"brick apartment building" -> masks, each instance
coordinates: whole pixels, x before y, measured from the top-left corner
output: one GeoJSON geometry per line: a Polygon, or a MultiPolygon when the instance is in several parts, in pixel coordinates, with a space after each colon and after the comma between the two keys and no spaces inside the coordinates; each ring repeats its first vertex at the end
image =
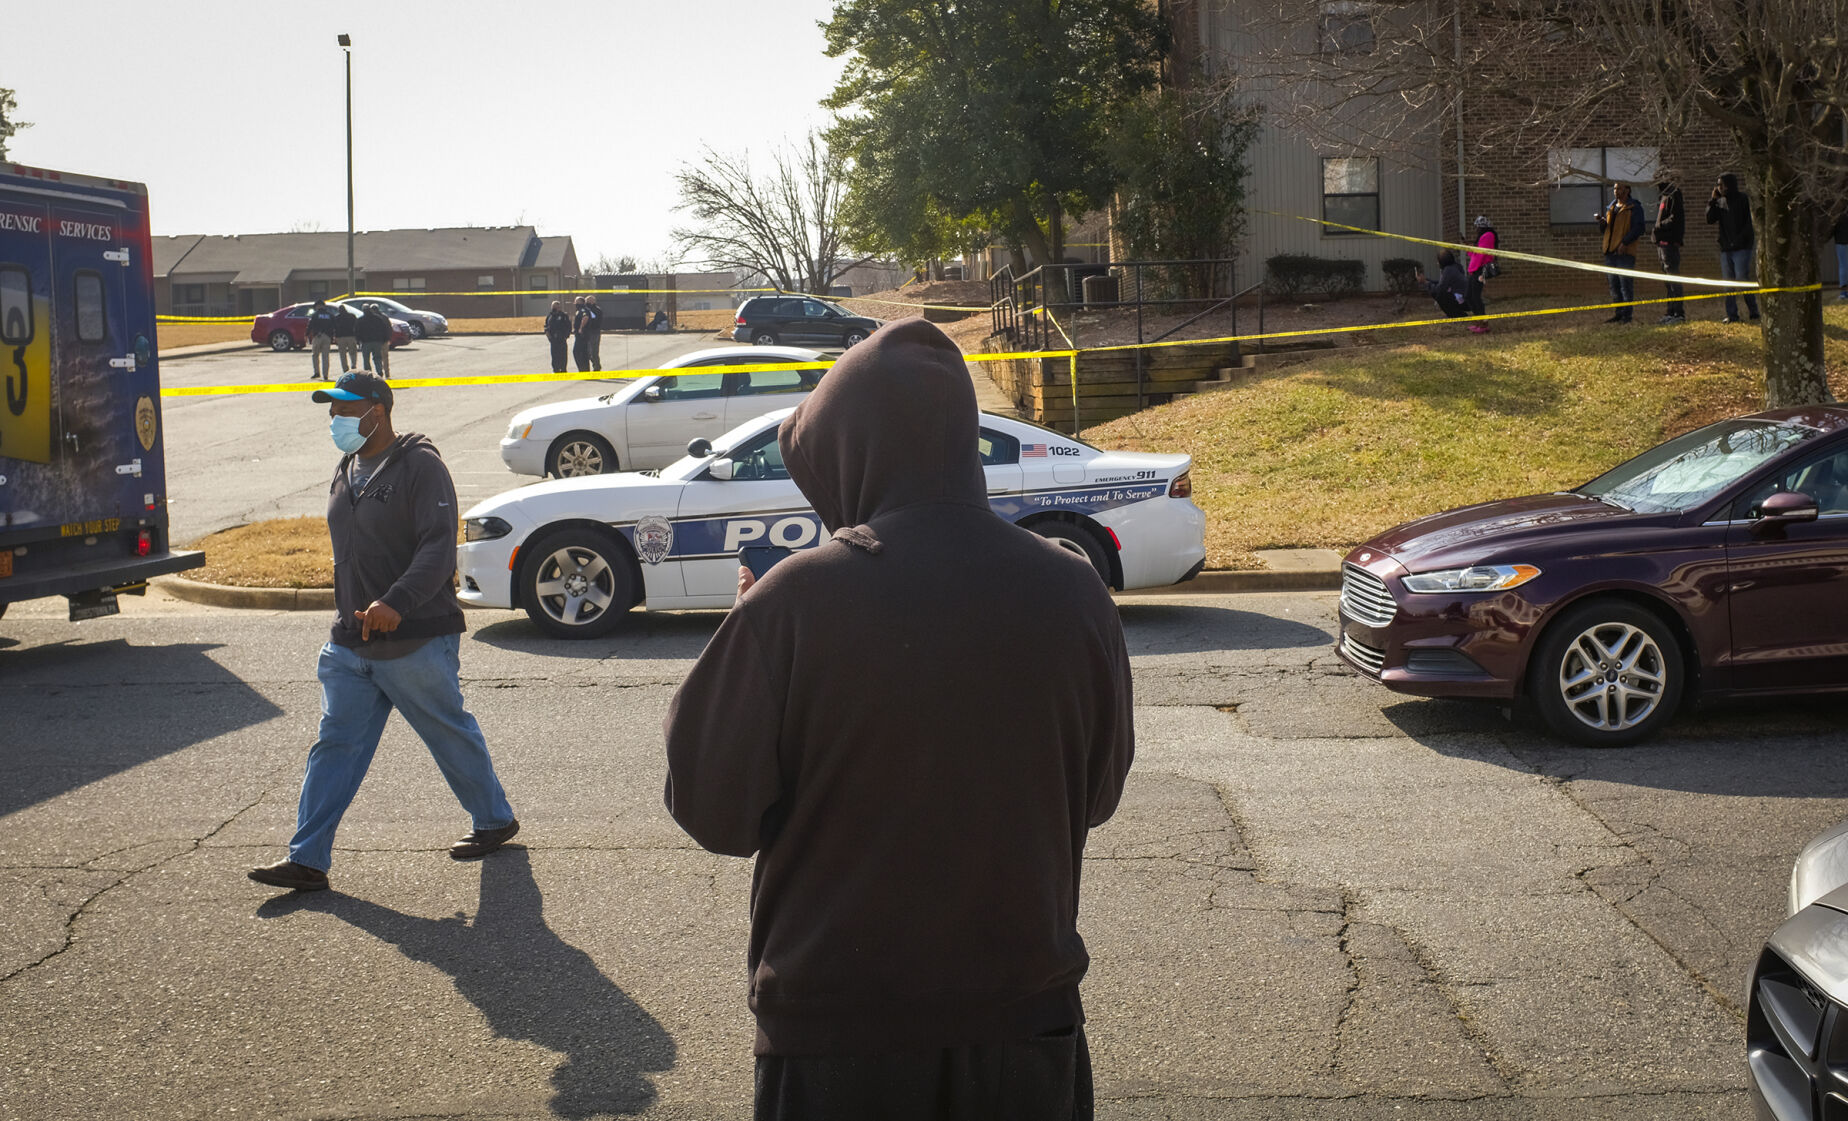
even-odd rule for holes
{"type": "MultiPolygon", "coordinates": [[[[385,292],[413,306],[453,317],[499,317],[543,314],[553,297],[515,294],[525,291],[568,288],[580,284],[578,260],[570,236],[540,237],[531,226],[365,231],[355,234],[354,255],[358,290],[385,292]]],[[[347,287],[347,234],[338,232],[162,236],[152,239],[157,311],[162,314],[213,316],[255,315],[304,300],[344,295],[347,287]]]]}
{"type": "MultiPolygon", "coordinates": [[[[1704,219],[1705,203],[1718,173],[1737,168],[1736,147],[1722,130],[1697,115],[1685,135],[1672,138],[1651,134],[1634,102],[1615,97],[1589,121],[1580,147],[1561,150],[1474,142],[1520,109],[1493,91],[1466,91],[1460,111],[1409,116],[1391,95],[1342,102],[1319,128],[1305,131],[1268,112],[1248,157],[1247,204],[1251,211],[1237,282],[1240,287],[1260,281],[1267,257],[1290,253],[1366,261],[1368,289],[1384,288],[1381,260],[1408,256],[1429,263],[1436,251],[1426,246],[1348,233],[1271,212],[1332,220],[1430,239],[1471,242],[1474,216],[1489,215],[1508,249],[1595,263],[1602,260],[1595,214],[1610,198],[1609,183],[1628,180],[1650,223],[1655,218],[1656,176],[1665,170],[1683,186],[1688,222],[1682,271],[1691,275],[1719,276],[1717,241],[1704,219]],[[1346,133],[1346,143],[1331,142],[1329,132],[1346,133]]],[[[1276,5],[1249,0],[1166,0],[1176,33],[1170,71],[1211,80],[1247,72],[1247,64],[1261,55],[1276,58],[1276,5]]],[[[1353,0],[1322,0],[1313,51],[1370,51],[1380,20],[1454,12],[1466,53],[1479,39],[1469,8],[1370,4],[1353,0]]],[[[1607,285],[1599,274],[1512,261],[1490,289],[1491,296],[1544,293],[1598,295],[1607,285]]],[[[1290,97],[1282,82],[1257,79],[1244,86],[1259,105],[1290,97]]],[[[1637,267],[1659,267],[1647,240],[1637,267]]],[[[1638,298],[1662,295],[1658,287],[1641,281],[1638,298]]]]}

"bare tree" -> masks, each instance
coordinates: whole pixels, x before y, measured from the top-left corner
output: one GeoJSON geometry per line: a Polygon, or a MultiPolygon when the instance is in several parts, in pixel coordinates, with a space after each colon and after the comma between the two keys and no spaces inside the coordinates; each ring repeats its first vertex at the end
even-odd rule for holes
{"type": "Polygon", "coordinates": [[[637,259],[630,254],[615,255],[604,253],[583,268],[587,275],[632,274],[638,271],[637,259]]]}
{"type": "MultiPolygon", "coordinates": [[[[1730,133],[1760,209],[1758,255],[1761,283],[1772,288],[1816,284],[1822,232],[1848,187],[1844,100],[1848,93],[1848,0],[1421,0],[1265,0],[1252,22],[1256,45],[1235,72],[1221,71],[1214,86],[1221,97],[1259,98],[1285,126],[1319,138],[1395,152],[1418,162],[1453,161],[1451,171],[1466,178],[1480,156],[1498,150],[1563,151],[1602,136],[1646,130],[1670,141],[1706,125],[1730,133]],[[1457,151],[1441,151],[1432,138],[1445,124],[1457,151]],[[1468,104],[1470,128],[1460,128],[1468,104]]],[[[1831,400],[1824,373],[1820,292],[1768,294],[1764,322],[1767,405],[1792,405],[1831,400]]],[[[1699,223],[1698,197],[1689,199],[1693,221],[1699,223]]]]}
{"type": "Polygon", "coordinates": [[[834,279],[872,258],[848,256],[841,210],[845,181],[843,164],[831,154],[818,134],[812,132],[800,143],[773,153],[770,173],[760,177],[752,169],[749,153],[722,155],[707,147],[703,166],[683,165],[675,177],[682,198],[676,209],[688,213],[697,225],[673,230],[674,249],[682,258],[699,261],[711,270],[738,270],[762,275],[782,290],[826,294],[834,279]]]}

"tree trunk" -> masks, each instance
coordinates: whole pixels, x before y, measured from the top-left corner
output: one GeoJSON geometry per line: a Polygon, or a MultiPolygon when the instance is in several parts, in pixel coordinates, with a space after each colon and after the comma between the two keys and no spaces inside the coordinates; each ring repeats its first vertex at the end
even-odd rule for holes
{"type": "MultiPolygon", "coordinates": [[[[1821,291],[1765,293],[1762,319],[1767,409],[1834,402],[1828,386],[1824,359],[1821,291]]],[[[1820,243],[1812,209],[1802,201],[1800,181],[1786,170],[1773,165],[1761,169],[1758,179],[1763,205],[1757,238],[1757,253],[1760,283],[1768,288],[1809,286],[1819,282],[1818,256],[1820,243]]]]}
{"type": "Polygon", "coordinates": [[[1027,200],[1023,196],[1015,199],[1010,209],[1010,217],[1014,228],[1011,232],[1021,241],[1031,258],[1030,264],[1035,268],[1053,263],[1048,242],[1044,232],[1037,221],[1027,200]]]}

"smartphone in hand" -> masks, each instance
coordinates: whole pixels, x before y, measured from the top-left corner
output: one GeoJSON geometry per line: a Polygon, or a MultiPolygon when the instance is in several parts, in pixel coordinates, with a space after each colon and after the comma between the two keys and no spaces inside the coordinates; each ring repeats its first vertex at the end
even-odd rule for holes
{"type": "Polygon", "coordinates": [[[792,555],[793,550],[779,546],[743,546],[738,553],[738,558],[741,565],[749,570],[755,579],[760,579],[778,562],[792,555]]]}

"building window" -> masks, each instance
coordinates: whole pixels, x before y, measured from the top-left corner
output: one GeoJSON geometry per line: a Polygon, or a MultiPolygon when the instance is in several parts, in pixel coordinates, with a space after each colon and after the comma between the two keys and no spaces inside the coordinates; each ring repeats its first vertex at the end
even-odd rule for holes
{"type": "Polygon", "coordinates": [[[495,277],[492,275],[479,275],[477,279],[477,285],[478,289],[493,289],[495,286],[495,277]]]}
{"type": "Polygon", "coordinates": [[[181,284],[174,286],[174,302],[176,306],[184,306],[195,307],[203,305],[206,300],[206,286],[202,284],[181,284]]]}
{"type": "Polygon", "coordinates": [[[1656,148],[1579,148],[1548,151],[1549,217],[1552,225],[1595,225],[1598,217],[1611,198],[1610,185],[1619,182],[1628,183],[1648,225],[1654,223],[1659,192],[1655,186],[1659,173],[1659,154],[1656,148]]]}
{"type": "Polygon", "coordinates": [[[393,279],[393,290],[423,291],[426,287],[426,279],[421,277],[398,277],[393,279]]]}
{"type": "Polygon", "coordinates": [[[1324,0],[1321,6],[1318,28],[1319,49],[1325,54],[1371,54],[1375,44],[1371,5],[1357,0],[1324,0]]]}
{"type": "Polygon", "coordinates": [[[543,291],[548,283],[547,278],[544,274],[529,274],[528,284],[530,290],[543,291]]]}
{"type": "Polygon", "coordinates": [[[329,294],[329,281],[312,281],[307,283],[307,294],[310,299],[325,299],[329,294]]]}
{"type": "MultiPolygon", "coordinates": [[[[1323,191],[1322,210],[1324,220],[1372,230],[1380,229],[1379,160],[1375,157],[1337,157],[1323,159],[1323,191]]],[[[1323,234],[1329,236],[1353,236],[1357,231],[1324,225],[1323,234]]]]}

